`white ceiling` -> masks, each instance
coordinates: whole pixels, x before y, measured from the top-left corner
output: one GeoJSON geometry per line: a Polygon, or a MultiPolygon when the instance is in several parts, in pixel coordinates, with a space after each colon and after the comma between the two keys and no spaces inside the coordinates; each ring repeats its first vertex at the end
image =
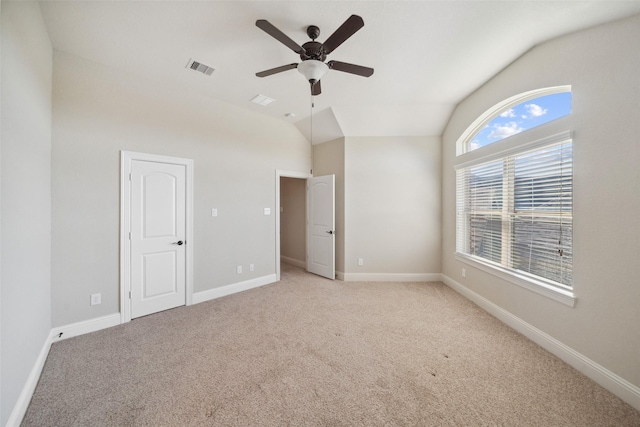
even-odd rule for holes
{"type": "Polygon", "coordinates": [[[295,123],[304,133],[308,133],[311,98],[308,84],[295,69],[264,78],[255,77],[256,72],[299,61],[295,53],[255,26],[256,19],[268,20],[300,45],[307,41],[306,27],[312,24],[321,27],[320,43],[352,14],[361,15],[366,25],[330,55],[331,59],[375,68],[373,77],[365,78],[332,70],[322,79],[322,94],[314,98],[314,143],[343,136],[441,135],[455,105],[514,60],[535,45],[557,36],[640,12],[640,1],[599,1],[42,1],[41,9],[54,48],[112,67],[145,76],[164,85],[175,85],[228,103],[295,123]],[[214,67],[215,71],[211,77],[184,68],[190,58],[214,67]],[[258,93],[277,100],[265,108],[249,102],[258,93]],[[295,117],[285,117],[285,113],[294,113],[295,117]]]}

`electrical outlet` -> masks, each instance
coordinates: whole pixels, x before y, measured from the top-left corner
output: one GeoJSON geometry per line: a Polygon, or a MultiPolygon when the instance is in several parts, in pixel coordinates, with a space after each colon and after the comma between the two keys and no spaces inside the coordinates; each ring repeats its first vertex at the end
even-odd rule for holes
{"type": "Polygon", "coordinates": [[[363,258],[358,258],[358,266],[363,266],[364,263],[363,258]]]}
{"type": "Polygon", "coordinates": [[[466,278],[466,269],[462,268],[461,274],[463,278],[466,278]]]}
{"type": "Polygon", "coordinates": [[[250,272],[253,272],[254,270],[254,264],[250,264],[249,267],[250,272]]]}
{"type": "Polygon", "coordinates": [[[211,216],[213,217],[217,217],[218,215],[218,209],[216,208],[212,208],[211,211],[211,216]]]}
{"type": "Polygon", "coordinates": [[[242,274],[242,266],[237,266],[237,274],[242,274]]]}
{"type": "Polygon", "coordinates": [[[95,294],[91,294],[91,305],[97,305],[101,304],[101,294],[99,293],[95,294]]]}

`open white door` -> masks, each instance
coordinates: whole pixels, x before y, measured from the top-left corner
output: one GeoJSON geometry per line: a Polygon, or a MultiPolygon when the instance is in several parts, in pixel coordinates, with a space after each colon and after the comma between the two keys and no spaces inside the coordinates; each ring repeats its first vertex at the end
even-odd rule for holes
{"type": "Polygon", "coordinates": [[[307,195],[308,199],[307,238],[307,271],[331,279],[335,279],[335,175],[309,178],[307,195]]]}

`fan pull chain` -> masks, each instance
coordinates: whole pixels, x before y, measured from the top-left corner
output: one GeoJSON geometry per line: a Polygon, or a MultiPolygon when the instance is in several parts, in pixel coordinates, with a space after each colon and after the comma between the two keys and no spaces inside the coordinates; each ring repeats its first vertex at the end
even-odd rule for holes
{"type": "Polygon", "coordinates": [[[310,97],[310,140],[311,162],[311,167],[310,172],[312,176],[313,174],[313,162],[314,158],[313,147],[313,111],[314,105],[313,98],[313,94],[311,94],[310,97]]]}

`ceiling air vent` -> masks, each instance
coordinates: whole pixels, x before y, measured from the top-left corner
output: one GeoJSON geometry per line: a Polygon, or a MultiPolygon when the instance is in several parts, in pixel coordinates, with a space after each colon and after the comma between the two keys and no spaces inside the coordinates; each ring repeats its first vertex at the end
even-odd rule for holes
{"type": "Polygon", "coordinates": [[[266,106],[275,101],[275,100],[264,95],[259,94],[250,100],[250,101],[257,104],[262,106],[266,106]]]}
{"type": "Polygon", "coordinates": [[[190,59],[188,65],[187,63],[187,68],[200,72],[208,76],[209,76],[214,72],[214,68],[211,67],[196,61],[192,59],[190,59]]]}

